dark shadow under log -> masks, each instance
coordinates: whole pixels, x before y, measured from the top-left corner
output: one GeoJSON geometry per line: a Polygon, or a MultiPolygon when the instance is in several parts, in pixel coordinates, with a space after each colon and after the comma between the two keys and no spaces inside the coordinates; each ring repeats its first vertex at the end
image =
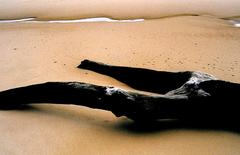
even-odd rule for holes
{"type": "Polygon", "coordinates": [[[238,103],[238,97],[240,94],[240,85],[238,84],[217,80],[210,75],[204,73],[194,72],[182,72],[176,73],[156,71],[138,68],[134,68],[111,66],[86,60],[81,63],[79,67],[108,75],[128,84],[133,87],[154,92],[164,92],[163,94],[155,95],[147,95],[123,90],[118,88],[101,86],[78,82],[50,82],[12,89],[0,92],[0,108],[5,109],[9,109],[14,108],[20,104],[41,103],[72,104],[111,111],[117,116],[126,116],[134,120],[143,121],[149,121],[161,119],[195,120],[207,121],[211,120],[216,121],[228,121],[239,120],[238,103]],[[158,78],[161,82],[156,82],[158,78]]]}

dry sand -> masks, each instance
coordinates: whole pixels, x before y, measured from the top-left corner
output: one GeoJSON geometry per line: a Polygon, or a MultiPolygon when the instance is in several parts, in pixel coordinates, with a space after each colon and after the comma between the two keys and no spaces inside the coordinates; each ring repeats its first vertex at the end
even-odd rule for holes
{"type": "MultiPolygon", "coordinates": [[[[66,24],[33,23],[0,23],[0,90],[42,82],[51,81],[80,81],[103,85],[111,85],[129,89],[127,86],[111,78],[89,71],[77,69],[76,66],[84,59],[90,59],[110,64],[137,67],[141,67],[159,70],[176,71],[190,70],[207,72],[214,75],[220,79],[236,82],[240,82],[240,29],[234,27],[227,21],[208,16],[181,16],[134,23],[80,23],[66,24]]],[[[238,133],[228,131],[174,128],[159,127],[155,130],[142,132],[131,126],[131,121],[124,118],[117,118],[109,112],[73,106],[43,104],[45,105],[34,105],[31,109],[20,110],[0,111],[0,154],[120,154],[160,154],[171,155],[182,154],[186,155],[199,154],[211,155],[240,154],[240,137],[238,133]]]]}

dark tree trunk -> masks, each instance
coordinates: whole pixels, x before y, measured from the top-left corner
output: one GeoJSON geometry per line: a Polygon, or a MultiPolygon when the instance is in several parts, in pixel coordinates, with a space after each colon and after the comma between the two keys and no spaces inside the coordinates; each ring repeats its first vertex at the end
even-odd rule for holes
{"type": "Polygon", "coordinates": [[[158,95],[148,95],[131,92],[126,91],[118,88],[101,86],[77,82],[50,82],[12,89],[0,92],[0,108],[5,109],[10,109],[18,107],[20,103],[22,105],[33,103],[46,103],[69,104],[73,104],[111,111],[117,116],[126,116],[132,119],[137,120],[175,119],[186,120],[192,120],[196,119],[207,120],[238,120],[239,116],[238,107],[238,97],[240,94],[240,85],[238,84],[217,80],[212,76],[207,74],[196,72],[180,72],[176,73],[156,71],[146,69],[112,66],[85,60],[78,67],[94,71],[111,76],[135,88],[152,92],[163,93],[158,95]]]}

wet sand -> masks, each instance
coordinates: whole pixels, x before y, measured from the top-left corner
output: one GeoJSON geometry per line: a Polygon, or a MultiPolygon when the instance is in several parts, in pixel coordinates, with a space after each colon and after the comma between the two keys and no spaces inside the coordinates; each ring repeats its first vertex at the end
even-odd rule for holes
{"type": "Polygon", "coordinates": [[[180,2],[177,0],[154,0],[150,3],[146,0],[138,0],[137,2],[133,1],[125,0],[117,1],[119,0],[71,0],[71,3],[67,0],[37,0],[33,1],[29,0],[0,0],[0,19],[14,19],[34,17],[41,20],[56,19],[74,19],[94,17],[108,17],[116,19],[127,19],[140,18],[151,19],[156,18],[173,16],[180,15],[210,15],[215,16],[221,18],[238,18],[239,20],[240,14],[240,1],[236,0],[211,0],[199,1],[183,0],[180,2]]]}
{"type": "MultiPolygon", "coordinates": [[[[240,83],[240,29],[233,26],[227,21],[210,16],[180,16],[133,23],[65,23],[36,23],[32,22],[24,23],[0,23],[0,45],[1,49],[0,64],[0,90],[42,82],[51,81],[79,81],[103,85],[110,85],[130,89],[125,85],[109,77],[89,71],[77,69],[76,66],[84,59],[90,59],[110,64],[170,71],[181,71],[190,70],[206,72],[214,75],[220,79],[240,83]]],[[[117,118],[109,112],[98,110],[94,110],[83,107],[59,105],[36,105],[20,110],[0,111],[0,130],[1,134],[0,141],[0,153],[5,154],[140,154],[182,154],[187,155],[196,154],[240,154],[240,137],[238,132],[226,131],[215,129],[208,129],[181,127],[169,127],[158,125],[145,132],[135,127],[131,121],[125,118],[117,118]]]]}

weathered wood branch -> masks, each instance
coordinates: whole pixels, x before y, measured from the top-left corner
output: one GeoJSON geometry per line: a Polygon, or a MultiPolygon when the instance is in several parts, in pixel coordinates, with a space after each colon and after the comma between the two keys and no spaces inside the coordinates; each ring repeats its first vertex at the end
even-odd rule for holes
{"type": "Polygon", "coordinates": [[[126,116],[133,119],[147,119],[170,118],[178,118],[182,116],[181,108],[185,105],[180,103],[182,103],[188,99],[185,97],[167,97],[162,95],[156,96],[147,96],[147,95],[130,92],[125,91],[121,89],[112,87],[106,87],[83,83],[77,82],[48,82],[45,83],[12,89],[0,92],[0,107],[3,109],[11,109],[20,104],[41,103],[73,104],[106,110],[112,111],[116,116],[126,116]]]}
{"type": "Polygon", "coordinates": [[[0,109],[13,108],[20,105],[18,104],[43,103],[72,104],[111,111],[117,116],[126,116],[132,119],[137,120],[175,119],[180,119],[184,120],[193,119],[216,119],[220,120],[227,119],[239,119],[238,106],[238,97],[240,94],[240,85],[238,84],[217,80],[212,76],[204,73],[194,72],[183,72],[175,73],[156,71],[146,69],[112,66],[85,60],[78,67],[94,71],[111,76],[135,88],[146,90],[153,92],[164,92],[163,94],[155,95],[147,95],[123,90],[118,88],[101,86],[78,82],[50,82],[12,89],[0,92],[0,109]],[[157,83],[157,79],[163,80],[157,83]],[[154,85],[155,82],[160,85],[154,85]]]}
{"type": "Polygon", "coordinates": [[[136,68],[121,66],[114,66],[96,62],[88,60],[85,60],[81,62],[81,64],[77,68],[90,70],[101,74],[107,75],[116,79],[138,90],[140,90],[157,93],[162,94],[174,89],[175,89],[181,86],[187,81],[188,81],[191,76],[191,72],[187,71],[183,72],[176,72],[157,71],[148,69],[140,68],[136,68]]]}

